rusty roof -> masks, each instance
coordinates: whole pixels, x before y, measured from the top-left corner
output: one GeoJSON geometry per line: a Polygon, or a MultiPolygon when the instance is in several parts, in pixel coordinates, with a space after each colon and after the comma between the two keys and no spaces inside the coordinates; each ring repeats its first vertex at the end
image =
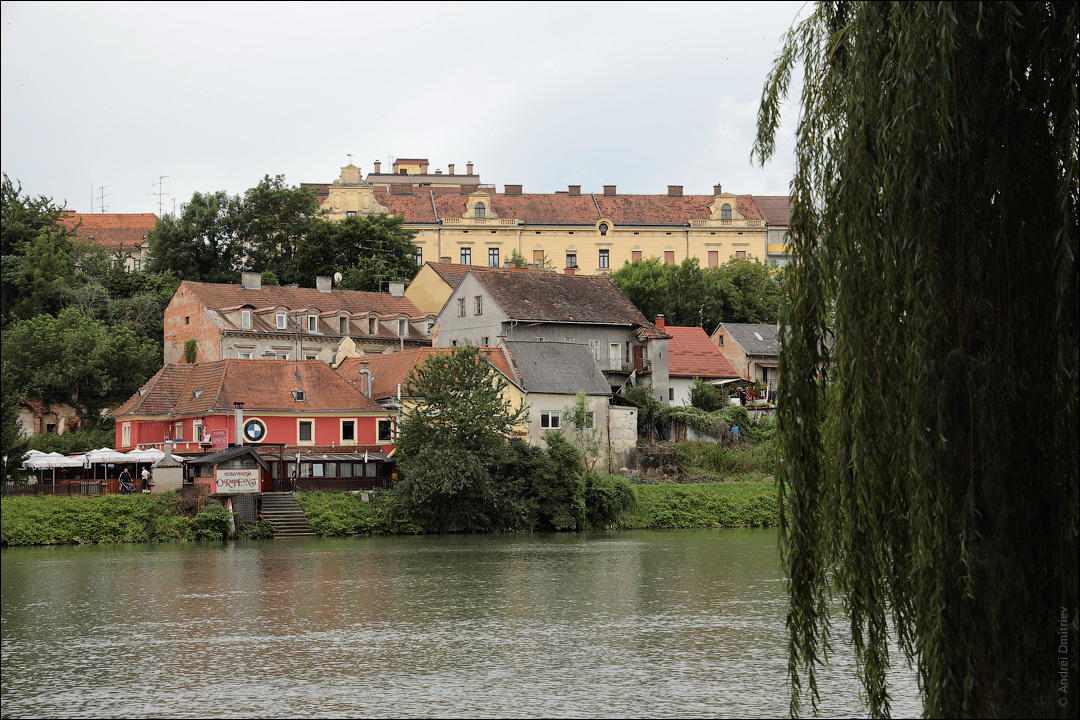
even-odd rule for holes
{"type": "MultiPolygon", "coordinates": [[[[359,370],[366,367],[372,374],[372,397],[377,400],[383,400],[396,396],[399,384],[403,385],[406,377],[415,366],[424,363],[430,355],[452,353],[454,348],[418,348],[383,354],[376,354],[346,358],[334,371],[359,391],[366,390],[366,381],[359,370]]],[[[501,348],[478,348],[483,356],[498,370],[510,380],[520,384],[518,379],[507,361],[501,348]]]]}
{"type": "Polygon", "coordinates": [[[702,328],[694,327],[666,326],[665,329],[671,337],[668,344],[668,354],[669,376],[674,377],[698,377],[704,380],[722,378],[738,378],[739,374],[702,328]]]}
{"type": "Polygon", "coordinates": [[[86,214],[67,211],[58,219],[68,228],[74,230],[75,236],[81,240],[112,250],[132,249],[147,242],[148,232],[154,229],[158,218],[154,213],[112,213],[86,214]]]}
{"type": "Polygon", "coordinates": [[[790,196],[753,196],[754,202],[759,209],[763,218],[770,226],[785,226],[789,224],[792,207],[792,202],[790,196]]]}
{"type": "Polygon", "coordinates": [[[314,288],[264,285],[259,289],[246,288],[239,284],[226,284],[184,281],[177,292],[186,288],[208,309],[219,310],[249,306],[255,309],[261,308],[282,307],[293,310],[304,309],[316,309],[321,313],[344,311],[355,314],[374,312],[382,316],[406,315],[415,318],[426,316],[413,302],[403,295],[398,296],[382,293],[342,290],[333,290],[327,294],[314,288]]]}
{"type": "Polygon", "coordinates": [[[243,402],[245,412],[295,412],[299,413],[374,412],[383,409],[360,393],[324,363],[317,360],[253,360],[228,359],[205,363],[165,365],[126,402],[112,413],[112,417],[157,415],[182,416],[231,412],[234,402],[243,402]],[[299,390],[304,392],[304,400],[297,400],[293,393],[299,390]]]}

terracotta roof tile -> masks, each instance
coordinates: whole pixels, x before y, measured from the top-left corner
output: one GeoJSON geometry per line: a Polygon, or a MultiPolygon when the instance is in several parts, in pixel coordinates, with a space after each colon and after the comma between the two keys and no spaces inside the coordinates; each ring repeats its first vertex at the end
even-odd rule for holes
{"type": "Polygon", "coordinates": [[[671,335],[668,345],[668,354],[669,376],[674,377],[698,377],[704,379],[729,378],[738,378],[739,374],[702,328],[692,327],[666,326],[665,330],[671,335]]]}
{"type": "Polygon", "coordinates": [[[229,359],[206,363],[169,365],[164,367],[131,398],[112,413],[113,417],[136,415],[163,415],[182,416],[233,411],[233,401],[245,402],[245,412],[366,412],[383,410],[353,387],[321,361],[251,360],[229,359]],[[297,401],[292,393],[297,390],[305,391],[304,401],[297,401]]]}
{"type": "Polygon", "coordinates": [[[67,212],[60,217],[60,221],[69,228],[74,229],[76,237],[84,241],[93,243],[110,250],[132,249],[147,242],[147,234],[156,226],[157,216],[152,213],[143,213],[121,214],[115,213],[87,214],[67,212]]]}
{"type": "Polygon", "coordinates": [[[759,209],[763,218],[770,225],[780,225],[785,226],[789,224],[792,207],[791,197],[787,196],[752,196],[754,202],[759,209]]]}
{"type": "MultiPolygon", "coordinates": [[[[346,358],[334,371],[359,391],[366,390],[366,380],[359,371],[365,367],[372,373],[372,397],[376,400],[383,400],[396,396],[399,384],[404,384],[405,379],[414,366],[424,363],[429,356],[437,353],[442,354],[453,352],[453,348],[418,348],[389,353],[346,358]]],[[[511,380],[518,381],[500,348],[480,348],[481,353],[501,372],[511,380]]]]}
{"type": "Polygon", "coordinates": [[[238,284],[225,284],[184,281],[181,286],[187,288],[203,305],[212,310],[221,310],[246,306],[256,308],[284,307],[291,310],[316,310],[320,313],[330,313],[344,311],[355,314],[377,313],[382,316],[406,315],[410,317],[425,317],[411,300],[404,296],[393,296],[387,293],[334,290],[327,294],[314,288],[305,288],[265,285],[258,289],[250,289],[238,284]]]}

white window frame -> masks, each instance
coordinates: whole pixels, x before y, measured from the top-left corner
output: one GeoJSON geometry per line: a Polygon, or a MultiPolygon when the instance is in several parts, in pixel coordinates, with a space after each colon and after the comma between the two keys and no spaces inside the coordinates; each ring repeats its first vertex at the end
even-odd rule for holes
{"type": "Polygon", "coordinates": [[[597,363],[601,362],[600,349],[600,339],[589,339],[589,345],[591,350],[597,363]]]}
{"type": "Polygon", "coordinates": [[[482,295],[478,295],[474,297],[474,315],[482,315],[482,295]]]}
{"type": "Polygon", "coordinates": [[[344,316],[339,316],[339,334],[344,335],[348,335],[349,331],[349,319],[344,316]]]}
{"type": "Polygon", "coordinates": [[[276,325],[277,329],[282,330],[287,329],[287,314],[283,312],[277,312],[276,315],[276,325]]]}
{"type": "Polygon", "coordinates": [[[408,336],[408,329],[409,327],[408,320],[404,319],[398,319],[398,337],[404,338],[408,336]]]}
{"type": "Polygon", "coordinates": [[[576,269],[578,267],[577,260],[577,255],[576,251],[567,251],[566,256],[566,268],[572,268],[576,269]]]}
{"type": "Polygon", "coordinates": [[[392,418],[378,418],[376,423],[377,435],[376,442],[380,444],[389,444],[394,442],[394,430],[392,418]]]}
{"type": "Polygon", "coordinates": [[[121,434],[122,436],[122,446],[127,447],[131,445],[131,422],[126,422],[122,424],[121,434]]]}
{"type": "Polygon", "coordinates": [[[318,332],[318,315],[307,315],[307,328],[309,333],[313,333],[318,332]]]}
{"type": "Polygon", "coordinates": [[[296,431],[296,435],[297,445],[315,445],[315,418],[297,418],[296,431]],[[301,440],[301,429],[304,424],[310,424],[311,436],[309,440],[301,440]]]}
{"type": "Polygon", "coordinates": [[[253,359],[253,352],[248,350],[238,350],[237,355],[238,359],[242,359],[249,360],[253,359]]]}
{"type": "Polygon", "coordinates": [[[460,265],[471,265],[471,247],[461,247],[460,250],[460,265]]]}
{"type": "Polygon", "coordinates": [[[561,411],[542,411],[540,414],[540,425],[541,429],[561,429],[561,411]]]}
{"type": "Polygon", "coordinates": [[[491,247],[488,251],[489,256],[488,259],[490,267],[499,267],[500,260],[499,255],[499,247],[491,247]]]}
{"type": "Polygon", "coordinates": [[[203,442],[203,432],[204,428],[202,420],[193,420],[193,440],[200,443],[203,442]]]}
{"type": "Polygon", "coordinates": [[[172,440],[178,442],[183,442],[183,434],[184,424],[182,420],[173,423],[173,435],[172,440]]]}
{"type": "Polygon", "coordinates": [[[241,310],[241,329],[251,329],[252,325],[252,319],[250,310],[241,310]]]}
{"type": "Polygon", "coordinates": [[[339,437],[341,445],[354,445],[358,444],[358,432],[359,424],[357,418],[341,418],[340,420],[339,437]],[[346,439],[344,431],[347,423],[352,425],[352,439],[346,439]]]}
{"type": "Polygon", "coordinates": [[[599,250],[598,264],[600,269],[610,269],[610,254],[609,250],[605,248],[599,250]]]}
{"type": "Polygon", "coordinates": [[[465,298],[458,298],[458,317],[466,317],[466,302],[465,298]]]}

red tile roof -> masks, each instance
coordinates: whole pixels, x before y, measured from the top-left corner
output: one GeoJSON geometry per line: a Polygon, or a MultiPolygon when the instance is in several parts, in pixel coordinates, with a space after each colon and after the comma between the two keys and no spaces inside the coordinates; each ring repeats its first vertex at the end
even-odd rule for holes
{"type": "Polygon", "coordinates": [[[74,229],[76,236],[82,240],[96,244],[110,250],[132,249],[146,243],[149,231],[154,229],[158,217],[152,213],[119,214],[115,213],[89,214],[67,212],[59,219],[66,227],[74,229]]]}
{"type": "Polygon", "coordinates": [[[668,355],[669,377],[698,377],[703,379],[738,378],[739,374],[702,328],[692,327],[667,326],[665,330],[671,335],[668,345],[668,355]]]}
{"type": "MultiPolygon", "coordinates": [[[[372,374],[372,397],[377,400],[383,400],[397,395],[399,384],[404,384],[405,379],[414,366],[424,363],[431,354],[452,352],[453,348],[419,348],[390,353],[347,358],[335,369],[336,373],[346,380],[359,391],[366,391],[366,379],[360,373],[361,368],[366,367],[372,374]]],[[[501,372],[514,382],[518,382],[515,374],[507,362],[501,348],[480,348],[481,353],[501,372]]]]}
{"type": "Polygon", "coordinates": [[[327,294],[313,288],[270,286],[263,285],[260,289],[245,288],[241,285],[209,283],[186,281],[181,284],[181,288],[186,288],[206,307],[213,310],[249,306],[255,309],[283,307],[293,310],[314,309],[322,313],[332,313],[338,311],[360,314],[375,312],[382,316],[392,316],[402,314],[417,318],[425,316],[413,302],[403,295],[395,296],[385,293],[334,290],[327,294]]]}
{"type": "Polygon", "coordinates": [[[251,360],[229,359],[206,363],[167,365],[160,370],[131,398],[112,413],[113,417],[159,415],[182,416],[228,412],[234,409],[233,402],[243,402],[245,412],[304,412],[317,413],[382,411],[381,407],[359,392],[321,361],[251,360]],[[305,391],[304,401],[297,401],[293,395],[294,390],[305,391]]]}
{"type": "Polygon", "coordinates": [[[769,225],[778,226],[787,226],[789,223],[792,207],[791,197],[787,196],[753,196],[753,200],[759,209],[763,218],[769,225]]]}

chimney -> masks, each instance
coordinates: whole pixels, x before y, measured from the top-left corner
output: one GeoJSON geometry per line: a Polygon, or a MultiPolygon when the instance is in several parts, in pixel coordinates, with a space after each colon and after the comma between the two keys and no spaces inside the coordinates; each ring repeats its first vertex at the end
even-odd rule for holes
{"type": "Polygon", "coordinates": [[[723,185],[717,184],[715,185],[714,186],[714,196],[717,196],[722,194],[722,186],[723,185]]]}
{"type": "Polygon", "coordinates": [[[405,285],[403,282],[389,282],[388,285],[389,295],[396,297],[400,297],[404,295],[404,291],[405,285]]]}
{"type": "Polygon", "coordinates": [[[234,412],[235,425],[234,430],[234,445],[244,445],[243,436],[244,415],[243,412],[244,403],[238,401],[233,403],[235,409],[234,412]]]}
{"type": "Polygon", "coordinates": [[[330,277],[322,276],[316,276],[316,288],[319,292],[326,293],[330,293],[332,289],[332,280],[330,277]]]}
{"type": "Polygon", "coordinates": [[[359,373],[366,376],[366,395],[370,398],[372,398],[372,392],[373,376],[368,367],[368,363],[362,361],[359,373]]]}
{"type": "Polygon", "coordinates": [[[505,195],[521,195],[523,186],[519,184],[517,185],[511,185],[507,184],[509,185],[505,185],[505,195]]]}
{"type": "Polygon", "coordinates": [[[616,185],[604,185],[604,196],[616,196],[617,194],[616,189],[616,185]]]}
{"type": "Polygon", "coordinates": [[[448,171],[451,176],[455,173],[455,165],[454,163],[450,163],[449,165],[448,163],[448,171]]]}
{"type": "Polygon", "coordinates": [[[661,330],[664,330],[666,326],[665,316],[662,314],[657,314],[654,325],[661,330]]]}
{"type": "Polygon", "coordinates": [[[429,163],[423,161],[420,165],[420,174],[426,174],[428,173],[429,163]]]}
{"type": "Polygon", "coordinates": [[[474,162],[470,161],[467,164],[467,174],[471,176],[472,174],[473,176],[473,163],[474,162]]]}
{"type": "Polygon", "coordinates": [[[668,185],[668,197],[683,197],[683,185],[668,185]]]}
{"type": "Polygon", "coordinates": [[[566,267],[564,273],[566,275],[575,275],[576,273],[576,269],[571,267],[566,267]]]}
{"type": "Polygon", "coordinates": [[[379,160],[375,160],[377,161],[374,161],[374,174],[380,174],[381,172],[381,163],[379,160]]]}
{"type": "Polygon", "coordinates": [[[569,185],[568,188],[570,196],[574,196],[576,197],[581,196],[581,185],[569,185]]]}
{"type": "Polygon", "coordinates": [[[242,285],[244,289],[252,289],[257,290],[261,289],[261,273],[257,272],[242,272],[242,285]]]}

